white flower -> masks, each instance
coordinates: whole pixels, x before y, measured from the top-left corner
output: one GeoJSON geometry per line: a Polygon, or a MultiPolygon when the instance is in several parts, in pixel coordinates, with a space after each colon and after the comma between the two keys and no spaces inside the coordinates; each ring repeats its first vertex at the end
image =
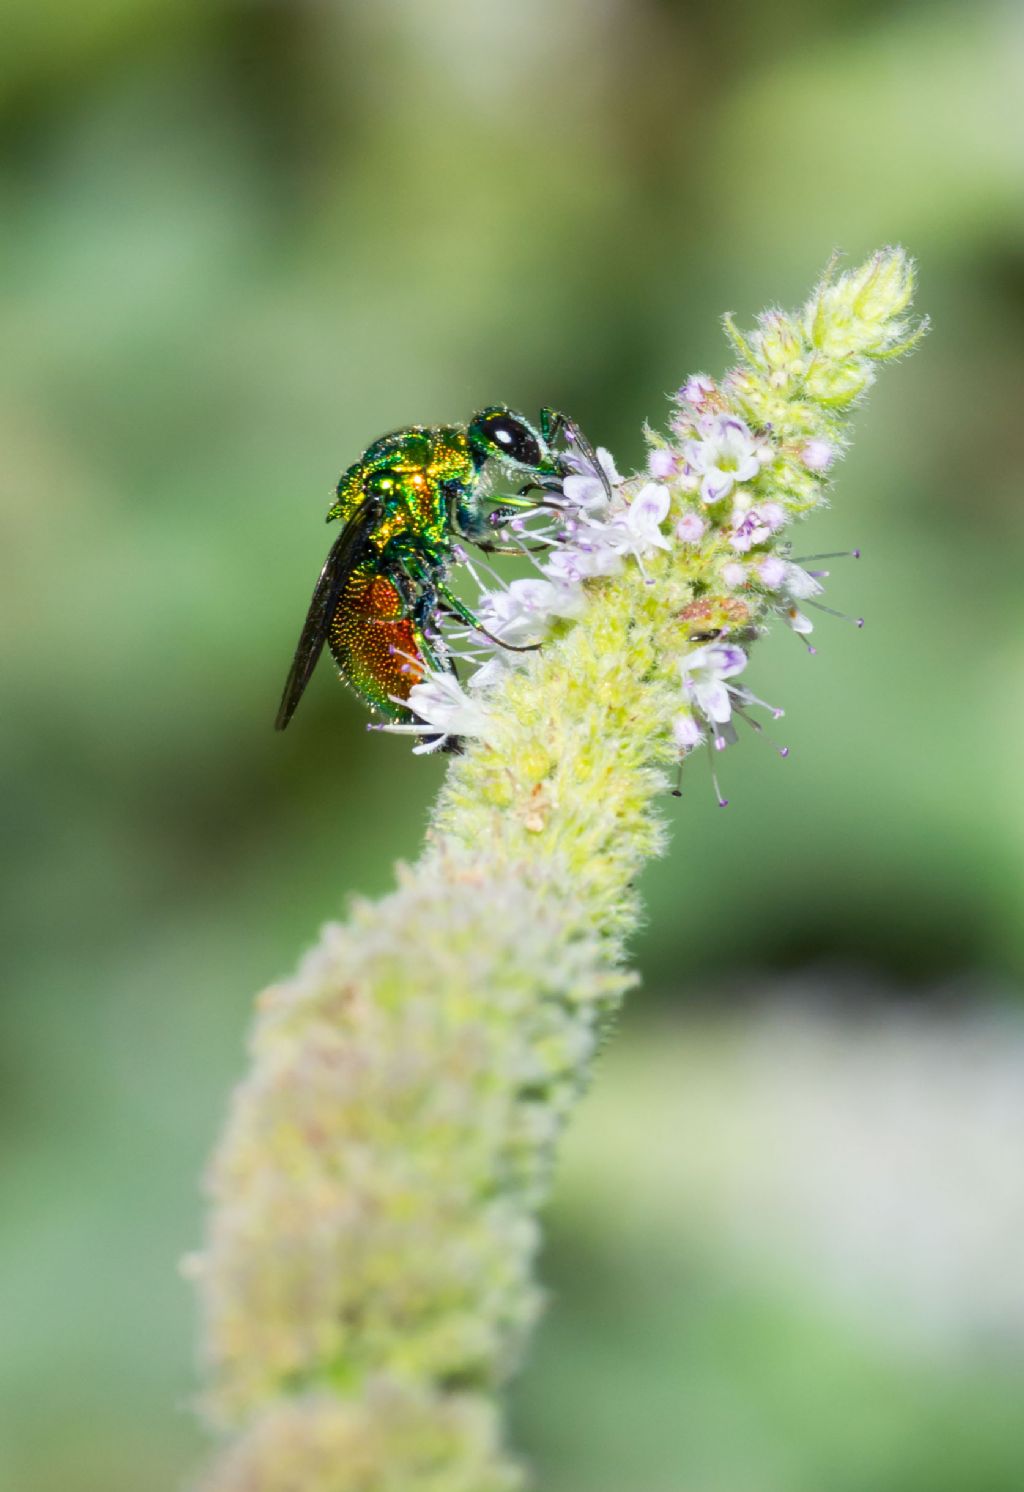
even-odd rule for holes
{"type": "Polygon", "coordinates": [[[542,567],[544,574],[557,584],[563,586],[578,586],[583,580],[618,573],[623,563],[622,531],[619,526],[594,521],[582,524],[572,541],[558,546],[542,567]]]}
{"type": "Polygon", "coordinates": [[[794,562],[769,553],[758,560],[755,567],[756,576],[768,589],[783,591],[787,599],[809,599],[820,595],[824,588],[816,577],[794,562]]]}
{"type": "MultiPolygon", "coordinates": [[[[805,636],[813,630],[813,623],[793,602],[798,601],[808,601],[819,609],[851,622],[859,629],[864,627],[864,618],[851,616],[835,611],[831,607],[822,605],[815,599],[825,591],[819,576],[828,576],[828,571],[809,571],[797,562],[785,561],[785,578],[781,588],[780,604],[776,608],[795,632],[805,636]]],[[[859,557],[859,549],[852,554],[859,557]]]]}
{"type": "Polygon", "coordinates": [[[824,588],[818,579],[795,562],[786,562],[786,573],[785,588],[790,595],[797,599],[809,599],[821,594],[824,588]]]}
{"type": "Polygon", "coordinates": [[[732,708],[730,690],[726,680],[742,672],[747,663],[747,656],[742,649],[732,644],[717,642],[705,645],[690,652],[681,659],[680,666],[684,688],[688,698],[704,716],[715,725],[723,725],[731,720],[732,708]]]}
{"type": "Polygon", "coordinates": [[[685,447],[687,464],[701,477],[700,489],[703,502],[711,504],[729,496],[735,485],[755,478],[770,454],[764,442],[758,442],[744,422],[735,416],[719,415],[701,420],[701,438],[689,441],[685,447]]]}
{"type": "Polygon", "coordinates": [[[658,483],[648,483],[632,498],[624,515],[617,515],[615,521],[624,525],[630,536],[630,548],[638,557],[653,548],[671,549],[671,544],[668,538],[661,533],[660,526],[669,514],[670,496],[667,487],[658,483]]]}
{"type": "Polygon", "coordinates": [[[578,584],[584,579],[617,573],[628,554],[640,561],[655,548],[670,549],[670,542],[659,529],[669,513],[670,497],[667,488],[657,483],[647,483],[628,504],[617,494],[614,506],[607,509],[609,517],[604,520],[582,513],[569,541],[559,546],[542,568],[546,576],[562,585],[578,584]]]}
{"type": "Polygon", "coordinates": [[[760,544],[773,531],[761,521],[761,514],[752,506],[748,513],[744,513],[728,541],[733,549],[742,554],[760,544]]]}
{"type": "Polygon", "coordinates": [[[692,375],[681,388],[676,396],[677,402],[685,402],[697,408],[703,407],[708,395],[715,391],[715,382],[704,375],[692,375]]]}
{"type": "Polygon", "coordinates": [[[503,649],[496,649],[493,655],[467,679],[467,688],[474,692],[485,692],[495,686],[508,675],[512,661],[521,655],[511,654],[503,649]]]}
{"type": "Polygon", "coordinates": [[[746,582],[747,574],[746,567],[738,561],[732,561],[722,565],[721,576],[724,584],[731,589],[737,589],[746,582]]]}
{"type": "Polygon", "coordinates": [[[562,484],[563,494],[570,503],[583,510],[598,510],[608,506],[608,488],[614,493],[623,481],[617,469],[613,457],[607,449],[599,447],[596,452],[597,465],[577,453],[571,453],[569,458],[578,470],[564,478],[562,484]]]}
{"type": "Polygon", "coordinates": [[[543,579],[523,578],[512,581],[506,588],[484,592],[476,608],[477,616],[487,633],[512,646],[528,646],[542,640],[551,618],[581,615],[585,603],[584,598],[578,590],[543,579]]]}
{"type": "Polygon", "coordinates": [[[784,576],[780,587],[783,599],[781,614],[787,623],[798,635],[805,636],[813,631],[814,623],[792,602],[812,598],[822,593],[824,588],[818,579],[793,561],[784,561],[784,576]]]}
{"type": "MultiPolygon", "coordinates": [[[[703,739],[700,716],[710,729],[710,738],[715,750],[722,750],[738,741],[733,718],[734,711],[743,717],[755,731],[764,729],[745,712],[751,707],[765,708],[777,719],[785,713],[752,693],[745,685],[733,681],[746,666],[748,657],[742,648],[724,641],[717,641],[693,650],[682,658],[680,666],[687,709],[673,721],[673,738],[683,753],[703,739]]],[[[788,747],[775,747],[782,757],[788,756],[788,747]]]]}
{"type": "Polygon", "coordinates": [[[785,520],[785,513],[779,504],[768,503],[758,507],[751,507],[746,511],[738,510],[733,514],[734,529],[729,541],[732,548],[740,552],[746,552],[754,545],[764,542],[785,520]]]}
{"type": "Polygon", "coordinates": [[[388,723],[375,728],[388,732],[431,737],[413,748],[414,754],[426,754],[440,749],[451,736],[464,737],[485,735],[487,715],[479,703],[469,697],[454,674],[439,671],[427,673],[421,681],[412,687],[407,700],[396,698],[395,702],[406,706],[419,719],[410,723],[388,723]]]}

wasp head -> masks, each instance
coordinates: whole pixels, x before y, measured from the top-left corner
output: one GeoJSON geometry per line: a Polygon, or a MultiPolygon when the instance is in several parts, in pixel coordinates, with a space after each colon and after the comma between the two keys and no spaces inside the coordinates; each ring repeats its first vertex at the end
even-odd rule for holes
{"type": "Polygon", "coordinates": [[[503,406],[492,406],[476,414],[468,427],[468,436],[475,463],[478,469],[491,459],[502,459],[536,472],[559,474],[560,469],[556,458],[538,433],[524,417],[503,406]]]}

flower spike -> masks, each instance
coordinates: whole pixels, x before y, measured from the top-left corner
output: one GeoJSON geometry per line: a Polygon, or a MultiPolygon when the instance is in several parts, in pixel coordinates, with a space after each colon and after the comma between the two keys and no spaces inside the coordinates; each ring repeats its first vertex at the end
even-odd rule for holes
{"type": "Polygon", "coordinates": [[[264,994],[257,1010],[250,1072],[237,1090],[209,1177],[211,1209],[203,1252],[189,1268],[203,1299],[208,1415],[230,1437],[200,1484],[203,1492],[361,1492],[368,1487],[423,1492],[515,1492],[523,1480],[504,1448],[498,1394],[517,1364],[543,1300],[534,1279],[541,1210],[551,1190],[556,1146],[627,989],[626,940],[640,919],[637,882],[645,862],[666,847],[660,799],[703,747],[722,808],[716,758],[736,740],[736,718],[766,735],[756,712],[781,715],[746,686],[761,635],[783,619],[808,646],[824,576],[804,568],[832,554],[792,559],[788,534],[799,517],[823,506],[848,440],[849,417],[885,361],[906,351],[923,329],[909,320],[914,268],[902,250],[888,248],[845,275],[832,264],[802,310],[765,313],[750,331],[726,324],[738,363],[720,379],[691,376],[671,401],[667,433],[650,432],[643,471],[623,477],[609,454],[568,435],[562,492],[545,492],[543,511],[500,523],[530,551],[531,577],[485,589],[474,614],[487,634],[461,631],[474,672],[463,684],[445,643],[406,701],[416,720],[384,728],[414,737],[416,752],[438,751],[457,738],[422,854],[388,896],[327,927],[294,974],[264,994]]]}

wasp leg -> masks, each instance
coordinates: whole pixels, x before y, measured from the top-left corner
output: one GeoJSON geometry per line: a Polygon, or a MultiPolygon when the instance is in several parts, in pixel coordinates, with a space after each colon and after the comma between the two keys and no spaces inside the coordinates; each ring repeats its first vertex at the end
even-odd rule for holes
{"type": "MultiPolygon", "coordinates": [[[[439,607],[438,591],[428,567],[418,552],[400,552],[394,556],[391,577],[412,622],[417,648],[428,668],[435,672],[447,672],[458,678],[457,670],[453,659],[445,652],[438,653],[430,639],[429,626],[439,607]]],[[[440,747],[444,754],[463,754],[463,739],[449,734],[440,747]]],[[[411,714],[414,720],[421,719],[412,709],[411,714]]]]}
{"type": "MultiPolygon", "coordinates": [[[[489,516],[486,527],[482,527],[479,533],[469,534],[459,530],[459,537],[464,538],[483,553],[508,555],[519,557],[525,554],[548,554],[548,549],[543,545],[521,543],[514,545],[496,543],[489,537],[482,537],[494,528],[501,528],[511,519],[516,516],[516,510],[504,507],[494,510],[489,516]]],[[[554,512],[562,511],[560,506],[552,504],[531,504],[529,512],[543,511],[554,512]]],[[[530,532],[524,529],[524,534],[528,537],[530,532]]]]}
{"type": "MultiPolygon", "coordinates": [[[[419,649],[429,668],[435,672],[448,672],[457,679],[458,673],[454,660],[445,652],[438,653],[430,641],[429,624],[438,612],[440,602],[439,591],[431,569],[420,554],[414,550],[400,553],[396,556],[394,583],[409,611],[419,649]]],[[[463,740],[456,736],[447,736],[441,748],[444,754],[463,754],[463,740]]]]}
{"type": "Polygon", "coordinates": [[[436,672],[456,672],[452,660],[444,653],[438,651],[431,639],[430,623],[437,611],[439,603],[437,589],[419,555],[400,551],[390,555],[389,577],[399,594],[405,614],[412,624],[417,647],[429,669],[436,672]]]}
{"type": "MultiPolygon", "coordinates": [[[[475,543],[492,533],[494,527],[499,526],[522,511],[533,511],[542,505],[522,496],[503,498],[500,504],[488,513],[478,512],[471,514],[462,514],[461,518],[453,516],[452,526],[458,537],[475,543]]],[[[523,489],[523,493],[532,490],[532,486],[523,489]]]]}
{"type": "Polygon", "coordinates": [[[524,511],[529,512],[544,511],[557,512],[562,511],[562,504],[548,501],[534,499],[526,500],[526,494],[536,492],[562,494],[562,479],[550,479],[546,481],[533,480],[520,489],[518,498],[503,498],[502,502],[487,515],[486,523],[491,526],[500,526],[524,511]]]}
{"type": "Polygon", "coordinates": [[[548,554],[551,552],[542,546],[512,546],[498,545],[482,540],[473,540],[474,546],[485,554],[492,554],[521,557],[525,554],[548,554]]]}
{"type": "MultiPolygon", "coordinates": [[[[564,476],[551,476],[539,474],[518,490],[520,498],[533,491],[562,493],[564,476]]],[[[544,506],[543,500],[534,500],[538,506],[544,506]]]]}
{"type": "Polygon", "coordinates": [[[563,431],[574,429],[572,422],[561,412],[545,406],[540,413],[540,428],[543,439],[549,444],[554,442],[563,431]]]}
{"type": "Polygon", "coordinates": [[[525,652],[539,650],[541,644],[521,645],[509,644],[488,631],[471,610],[444,582],[439,582],[437,588],[438,593],[446,608],[468,627],[485,637],[496,645],[510,651],[525,652]]]}
{"type": "Polygon", "coordinates": [[[453,522],[453,527],[458,537],[474,544],[487,552],[517,554],[522,552],[519,548],[502,550],[490,544],[489,539],[495,528],[499,528],[522,513],[531,514],[539,511],[562,512],[562,504],[527,499],[526,494],[536,491],[561,494],[561,479],[552,478],[546,481],[532,480],[521,488],[517,497],[506,497],[486,514],[480,513],[474,515],[472,521],[453,522]]]}

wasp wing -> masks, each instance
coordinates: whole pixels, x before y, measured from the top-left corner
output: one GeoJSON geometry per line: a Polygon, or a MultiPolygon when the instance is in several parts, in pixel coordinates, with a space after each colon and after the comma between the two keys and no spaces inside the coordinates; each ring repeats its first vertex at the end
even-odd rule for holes
{"type": "Polygon", "coordinates": [[[282,695],[275,722],[275,730],[285,730],[311,677],[328,635],[340,594],[355,567],[366,554],[368,537],[376,520],[378,503],[373,499],[366,499],[345,526],[329,553],[317,582],[282,695]]]}

